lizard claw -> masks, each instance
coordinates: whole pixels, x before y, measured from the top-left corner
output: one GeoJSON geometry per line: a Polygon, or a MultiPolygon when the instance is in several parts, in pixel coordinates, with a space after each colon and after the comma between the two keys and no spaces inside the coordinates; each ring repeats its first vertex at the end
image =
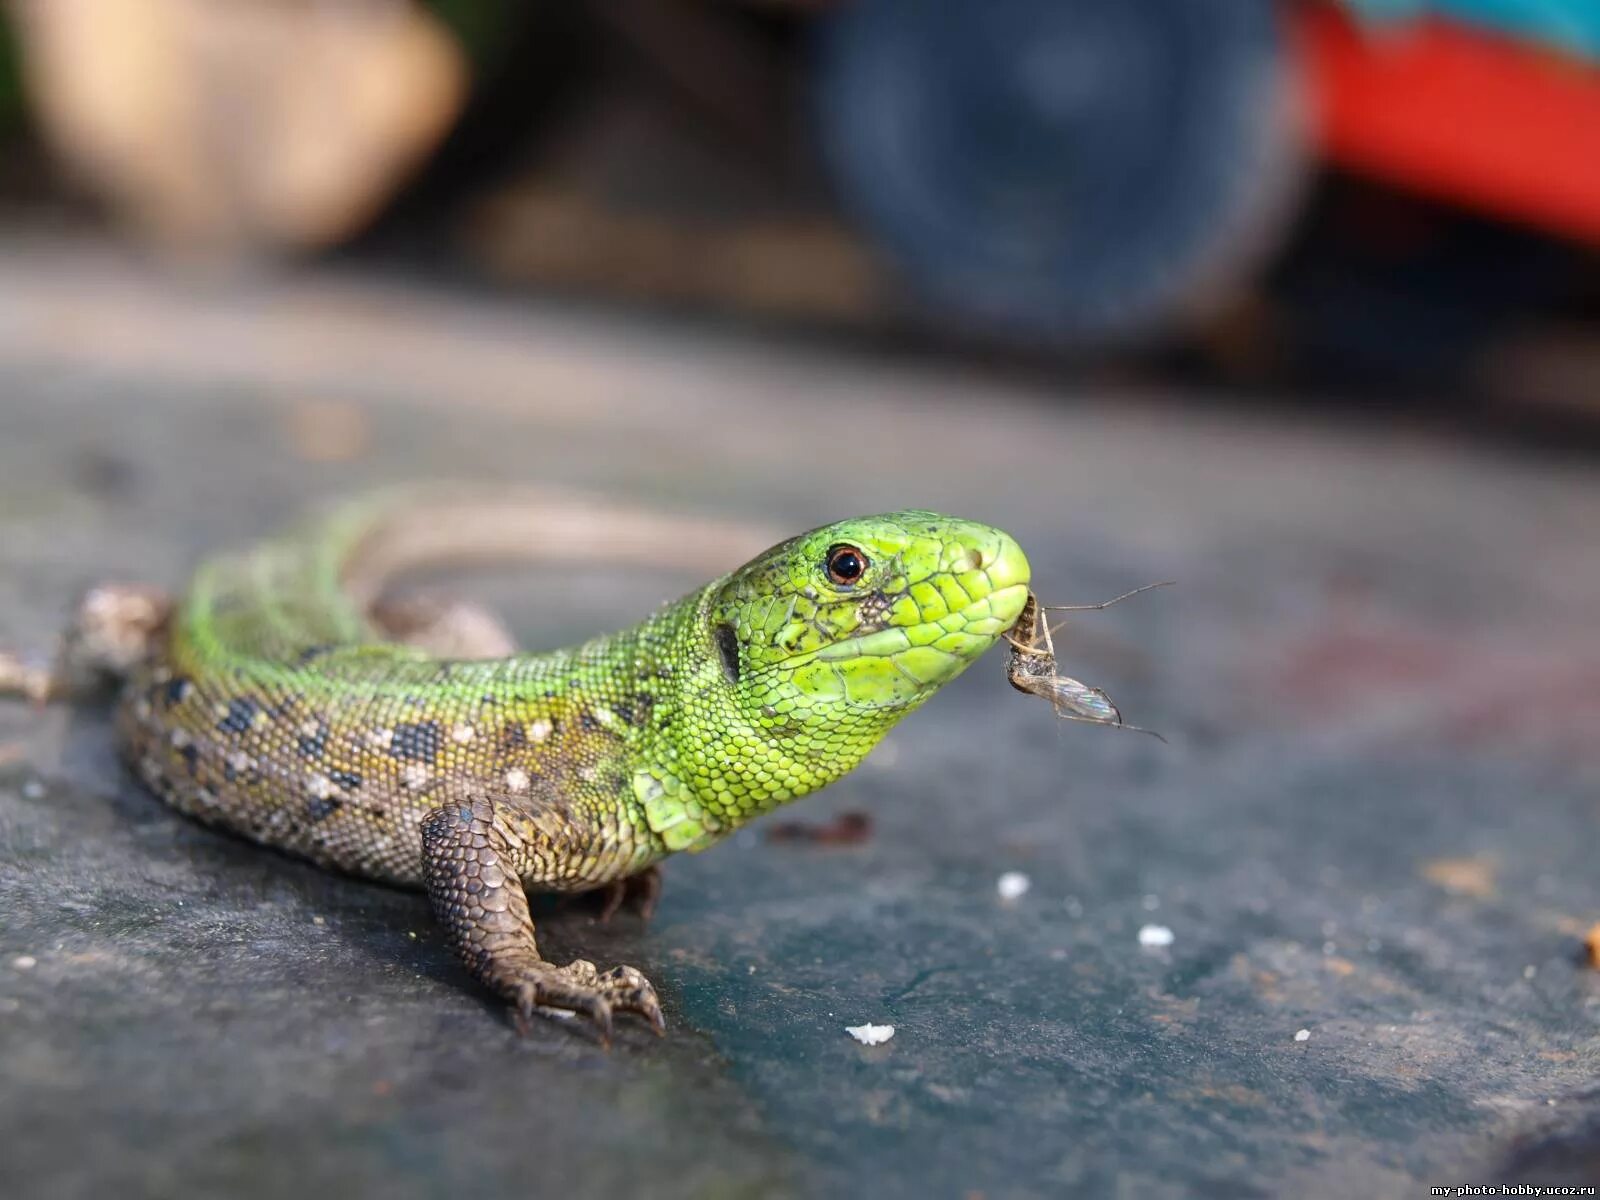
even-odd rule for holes
{"type": "Polygon", "coordinates": [[[520,1035],[528,1035],[533,1014],[541,1009],[552,1009],[584,1017],[593,1025],[601,1045],[609,1047],[614,1032],[614,1012],[632,1012],[642,1016],[658,1035],[664,1034],[665,1026],[656,992],[647,979],[633,967],[619,966],[601,974],[590,961],[579,959],[562,968],[543,963],[527,968],[513,988],[513,1021],[520,1035]]]}
{"type": "Polygon", "coordinates": [[[600,976],[599,983],[613,1006],[621,1011],[633,1012],[643,1017],[658,1036],[665,1035],[665,1024],[656,992],[652,984],[637,970],[629,966],[617,966],[600,976]]]}
{"type": "Polygon", "coordinates": [[[601,896],[601,909],[594,919],[597,924],[606,925],[626,903],[642,920],[647,922],[651,919],[660,897],[663,884],[662,872],[658,866],[653,865],[622,879],[614,880],[594,890],[601,896]]]}

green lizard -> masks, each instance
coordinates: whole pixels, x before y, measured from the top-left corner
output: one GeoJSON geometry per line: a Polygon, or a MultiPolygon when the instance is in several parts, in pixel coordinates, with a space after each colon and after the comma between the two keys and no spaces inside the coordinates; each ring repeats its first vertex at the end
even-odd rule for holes
{"type": "Polygon", "coordinates": [[[1029,600],[1029,564],[1015,540],[992,527],[916,510],[841,521],[786,540],[630,628],[568,649],[521,655],[493,619],[467,605],[383,609],[378,598],[395,573],[438,561],[538,549],[695,562],[730,539],[632,517],[591,543],[580,505],[532,516],[514,502],[435,499],[418,505],[362,502],[246,553],[205,562],[176,604],[149,588],[105,587],[92,591],[49,674],[0,669],[0,688],[44,695],[77,691],[93,675],[120,678],[116,723],[122,755],[145,784],[176,809],[254,840],[363,877],[425,889],[454,949],[477,979],[511,1004],[520,1028],[540,1006],[582,1014],[609,1040],[614,1012],[635,1012],[661,1033],[664,1021],[653,985],[628,965],[601,971],[585,960],[557,966],[540,957],[524,889],[567,892],[606,888],[612,908],[631,890],[654,902],[657,862],[677,850],[703,850],[761,813],[832,782],[856,766],[887,731],[1007,633],[1029,600]]]}

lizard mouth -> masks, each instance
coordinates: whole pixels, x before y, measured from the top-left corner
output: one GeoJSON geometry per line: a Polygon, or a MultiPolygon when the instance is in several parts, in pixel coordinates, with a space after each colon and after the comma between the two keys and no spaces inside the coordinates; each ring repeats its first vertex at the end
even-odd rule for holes
{"type": "Polygon", "coordinates": [[[814,659],[837,664],[865,658],[884,658],[917,684],[927,687],[937,686],[974,659],[1016,623],[1026,601],[1030,584],[1023,582],[1003,586],[945,616],[910,627],[896,626],[839,640],[816,651],[814,659]]]}

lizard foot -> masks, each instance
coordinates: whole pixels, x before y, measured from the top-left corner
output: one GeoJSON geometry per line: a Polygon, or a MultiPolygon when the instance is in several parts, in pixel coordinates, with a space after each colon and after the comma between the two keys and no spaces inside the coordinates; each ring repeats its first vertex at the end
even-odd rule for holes
{"type": "Polygon", "coordinates": [[[0,652],[0,695],[19,695],[39,704],[94,695],[109,681],[119,680],[149,656],[172,611],[172,599],[158,589],[140,584],[114,583],[94,586],[83,596],[50,661],[32,661],[23,656],[0,652]]]}
{"type": "Polygon", "coordinates": [[[601,910],[595,919],[598,924],[606,924],[626,904],[644,921],[649,922],[656,908],[664,885],[662,870],[653,865],[623,879],[613,881],[596,890],[601,899],[601,910]]]}
{"type": "Polygon", "coordinates": [[[562,968],[542,962],[526,965],[507,990],[514,998],[514,1018],[519,1034],[528,1035],[533,1013],[542,1007],[583,1015],[594,1024],[603,1045],[610,1045],[614,1012],[632,1012],[642,1016],[658,1036],[665,1034],[665,1025],[654,986],[635,968],[621,965],[601,973],[590,961],[579,959],[562,968]]]}

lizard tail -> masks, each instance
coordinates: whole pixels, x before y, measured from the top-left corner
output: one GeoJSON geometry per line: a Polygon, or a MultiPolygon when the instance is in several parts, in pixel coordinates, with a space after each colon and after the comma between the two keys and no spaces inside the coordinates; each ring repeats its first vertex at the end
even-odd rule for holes
{"type": "Polygon", "coordinates": [[[312,649],[387,641],[369,617],[373,606],[396,578],[417,570],[512,561],[566,563],[591,562],[691,570],[701,574],[721,574],[781,539],[770,530],[736,522],[674,516],[578,493],[530,487],[492,489],[442,486],[385,492],[338,507],[287,534],[240,554],[214,560],[198,571],[178,624],[185,631],[202,631],[214,653],[288,663],[312,649]]]}

